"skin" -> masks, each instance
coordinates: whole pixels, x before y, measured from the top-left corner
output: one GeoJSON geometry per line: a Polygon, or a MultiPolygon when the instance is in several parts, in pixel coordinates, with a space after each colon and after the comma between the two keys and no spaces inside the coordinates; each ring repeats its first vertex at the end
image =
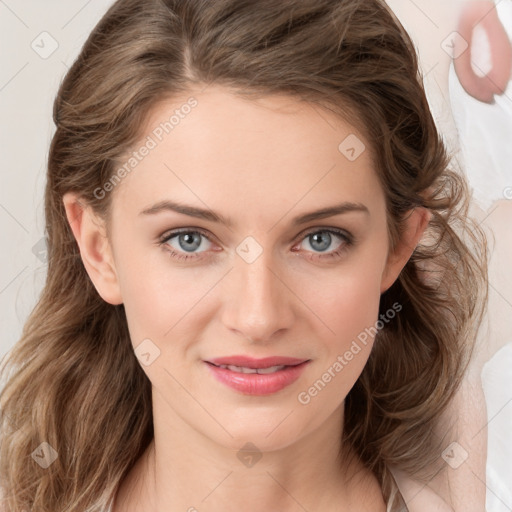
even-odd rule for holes
{"type": "Polygon", "coordinates": [[[494,2],[477,0],[465,3],[459,20],[458,31],[469,46],[469,51],[464,52],[454,60],[455,71],[462,85],[468,94],[485,103],[494,103],[494,94],[500,95],[504,93],[511,76],[512,62],[512,47],[507,34],[498,16],[494,2]],[[477,76],[471,65],[471,44],[474,27],[479,24],[482,26],[486,32],[490,46],[492,69],[484,76],[477,76]]]}
{"type": "MultiPolygon", "coordinates": [[[[376,324],[380,294],[394,283],[428,225],[430,213],[419,207],[408,213],[404,235],[393,251],[389,250],[384,195],[367,150],[350,162],[337,148],[350,133],[369,144],[350,124],[331,113],[286,96],[273,96],[255,101],[244,100],[223,87],[211,86],[202,91],[191,91],[199,103],[115,189],[109,239],[103,222],[71,192],[62,199],[86,269],[100,296],[110,304],[124,303],[133,347],[149,337],[161,353],[149,366],[142,366],[152,384],[155,439],[120,487],[113,511],[253,511],[268,510],[386,511],[378,481],[356,460],[349,464],[347,448],[340,446],[344,398],[364,368],[372,345],[372,339],[307,406],[298,402],[297,395],[310,387],[365,328],[376,324]],[[263,357],[275,355],[312,359],[299,380],[271,396],[247,396],[213,380],[203,360],[235,354],[263,357]],[[164,199],[213,210],[234,221],[231,227],[169,211],[147,216],[139,213],[164,199]],[[169,255],[168,248],[186,254],[177,237],[160,246],[158,238],[177,228],[203,229],[207,236],[194,254],[202,257],[178,260],[169,255]],[[325,257],[308,235],[328,228],[349,231],[356,240],[336,258],[325,257]],[[368,213],[353,211],[295,226],[291,222],[298,215],[345,201],[365,204],[368,213]],[[264,252],[250,264],[235,251],[247,236],[252,236],[264,252]],[[236,454],[249,441],[263,457],[251,467],[244,466],[236,454]],[[340,463],[335,459],[339,449],[345,451],[340,463]]],[[[191,95],[164,101],[154,108],[141,141],[191,95]]],[[[332,253],[344,243],[334,234],[325,253],[332,253]]]]}

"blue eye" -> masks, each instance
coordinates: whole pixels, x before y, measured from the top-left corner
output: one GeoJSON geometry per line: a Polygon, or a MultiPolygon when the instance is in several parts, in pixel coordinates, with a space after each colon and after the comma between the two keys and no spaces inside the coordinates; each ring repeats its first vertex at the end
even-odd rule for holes
{"type": "MultiPolygon", "coordinates": [[[[353,244],[353,239],[352,235],[345,231],[331,228],[315,228],[301,237],[301,242],[308,241],[312,251],[306,251],[308,259],[316,259],[321,260],[327,258],[332,258],[341,257],[346,250],[353,244]],[[333,250],[328,250],[333,242],[333,236],[340,241],[333,250]]],[[[171,256],[177,260],[198,259],[205,257],[202,253],[207,252],[208,244],[212,242],[209,237],[203,232],[196,229],[181,229],[183,230],[174,231],[165,235],[160,240],[160,245],[164,246],[171,256]],[[204,246],[203,240],[207,240],[206,249],[204,246]],[[203,251],[198,251],[201,247],[203,251]]],[[[292,249],[293,253],[299,251],[292,249]]]]}
{"type": "Polygon", "coordinates": [[[315,228],[315,230],[309,232],[303,237],[302,242],[307,241],[314,252],[305,257],[315,260],[321,260],[327,258],[340,258],[346,250],[353,244],[353,237],[347,232],[341,230],[330,228],[321,229],[315,228]],[[332,250],[328,250],[333,241],[333,235],[340,240],[337,246],[332,250]]]}
{"type": "Polygon", "coordinates": [[[203,239],[210,241],[208,237],[202,232],[194,230],[183,230],[179,231],[175,231],[165,236],[160,243],[167,245],[172,256],[178,259],[187,259],[197,257],[195,251],[201,247],[203,239]],[[174,239],[176,239],[176,245],[169,244],[174,239]]]}

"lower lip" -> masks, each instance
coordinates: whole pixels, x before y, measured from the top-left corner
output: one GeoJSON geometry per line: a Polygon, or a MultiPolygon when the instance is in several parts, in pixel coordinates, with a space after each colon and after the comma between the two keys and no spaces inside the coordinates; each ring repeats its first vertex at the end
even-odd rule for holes
{"type": "Polygon", "coordinates": [[[306,366],[311,361],[306,361],[294,366],[288,366],[271,374],[241,373],[218,367],[210,363],[205,363],[209,368],[215,378],[219,381],[235,390],[248,395],[267,395],[275,393],[283,389],[291,384],[299,378],[306,366]]]}

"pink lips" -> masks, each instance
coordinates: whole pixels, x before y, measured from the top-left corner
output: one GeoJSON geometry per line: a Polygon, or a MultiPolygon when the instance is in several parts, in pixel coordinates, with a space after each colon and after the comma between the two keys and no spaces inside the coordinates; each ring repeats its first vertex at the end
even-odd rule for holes
{"type": "Polygon", "coordinates": [[[310,360],[276,356],[259,359],[252,358],[245,356],[232,356],[212,359],[205,362],[215,378],[224,384],[244,394],[253,395],[267,395],[280,391],[298,379],[310,360]],[[250,369],[266,369],[277,366],[285,366],[281,369],[276,369],[270,373],[243,373],[235,369],[223,368],[219,365],[228,366],[235,366],[250,369]]]}
{"type": "Polygon", "coordinates": [[[297,365],[306,361],[305,359],[301,359],[289,357],[281,357],[277,356],[258,359],[241,355],[237,355],[220,358],[210,359],[208,362],[218,365],[232,365],[250,368],[268,368],[273,366],[286,365],[297,365]]]}

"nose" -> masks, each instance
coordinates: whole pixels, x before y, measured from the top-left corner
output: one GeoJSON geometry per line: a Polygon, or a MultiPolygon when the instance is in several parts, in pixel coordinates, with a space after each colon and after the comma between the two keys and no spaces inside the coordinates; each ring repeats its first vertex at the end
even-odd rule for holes
{"type": "Polygon", "coordinates": [[[223,323],[230,330],[240,336],[256,343],[275,341],[278,333],[282,334],[292,326],[294,320],[293,305],[293,294],[270,260],[264,251],[253,263],[248,263],[237,256],[235,266],[228,276],[229,284],[226,294],[223,313],[223,323]]]}

